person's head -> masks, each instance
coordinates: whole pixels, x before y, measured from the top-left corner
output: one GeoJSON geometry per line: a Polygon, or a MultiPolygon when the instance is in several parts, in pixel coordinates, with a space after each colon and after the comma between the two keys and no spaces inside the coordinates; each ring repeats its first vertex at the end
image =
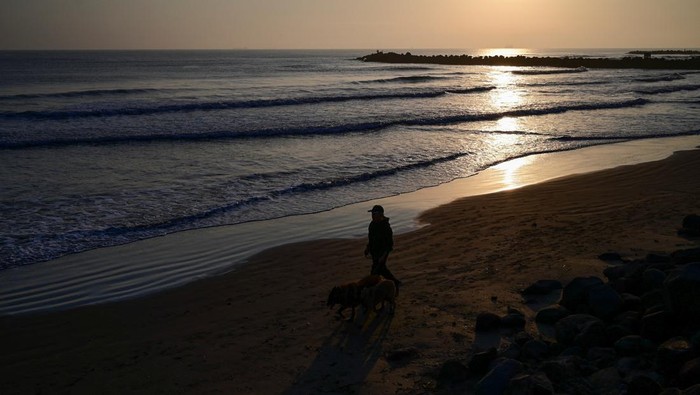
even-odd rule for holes
{"type": "Polygon", "coordinates": [[[370,210],[367,212],[371,212],[373,221],[374,220],[378,220],[384,218],[384,210],[382,206],[380,205],[376,205],[370,210]]]}

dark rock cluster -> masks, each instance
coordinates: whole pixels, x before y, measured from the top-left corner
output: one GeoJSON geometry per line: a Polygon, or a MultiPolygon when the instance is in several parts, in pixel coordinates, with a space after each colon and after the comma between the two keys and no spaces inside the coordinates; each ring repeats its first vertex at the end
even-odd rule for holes
{"type": "MultiPolygon", "coordinates": [[[[538,329],[534,335],[524,331],[526,323],[524,314],[510,308],[504,316],[484,312],[477,317],[476,332],[495,331],[510,340],[508,347],[493,348],[475,354],[465,363],[455,360],[444,362],[437,378],[439,393],[510,394],[626,394],[655,395],[700,394],[700,248],[679,250],[668,254],[650,254],[643,259],[628,261],[613,252],[599,256],[610,265],[604,271],[605,280],[594,276],[575,278],[564,286],[554,280],[540,280],[522,291],[526,303],[556,292],[561,294],[558,303],[538,310],[535,316],[535,323],[538,329]]],[[[683,230],[700,231],[696,216],[687,216],[683,223],[683,230]]]]}
{"type": "Polygon", "coordinates": [[[621,58],[562,57],[528,57],[520,55],[508,57],[500,55],[494,56],[446,55],[414,55],[409,52],[402,53],[376,51],[378,52],[359,57],[356,59],[365,62],[392,63],[398,64],[405,63],[431,64],[462,65],[511,66],[538,66],[572,68],[584,67],[588,68],[637,69],[681,69],[696,70],[700,69],[700,56],[693,56],[672,59],[668,58],[645,58],[637,56],[628,56],[621,58]]]}

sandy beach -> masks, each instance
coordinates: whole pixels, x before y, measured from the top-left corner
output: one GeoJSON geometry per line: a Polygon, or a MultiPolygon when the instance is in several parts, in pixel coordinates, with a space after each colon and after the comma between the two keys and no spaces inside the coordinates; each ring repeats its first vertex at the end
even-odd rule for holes
{"type": "Polygon", "coordinates": [[[155,393],[318,394],[339,393],[386,394],[432,393],[438,369],[448,359],[466,360],[473,353],[501,344],[501,339],[476,336],[475,317],[482,312],[504,313],[510,305],[527,313],[529,330],[533,330],[534,306],[524,304],[519,291],[538,279],[555,279],[564,282],[581,275],[601,275],[607,265],[596,257],[604,252],[616,252],[628,259],[697,246],[699,241],[678,236],[677,231],[685,214],[700,213],[700,150],[678,152],[668,159],[567,177],[508,191],[464,198],[423,212],[419,220],[429,225],[396,236],[389,267],[403,282],[395,314],[359,315],[354,322],[340,321],[325,303],[332,286],[358,279],[368,272],[371,262],[362,256],[365,239],[327,239],[283,245],[259,253],[235,271],[142,298],[51,313],[0,317],[0,366],[0,393],[155,393]],[[411,358],[395,358],[407,352],[411,358]]]}

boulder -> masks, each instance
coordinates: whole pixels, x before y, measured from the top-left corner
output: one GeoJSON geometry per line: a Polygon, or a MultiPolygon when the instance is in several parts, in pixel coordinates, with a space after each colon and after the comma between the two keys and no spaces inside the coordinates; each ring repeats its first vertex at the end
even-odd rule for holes
{"type": "MultiPolygon", "coordinates": [[[[660,395],[684,395],[683,391],[675,387],[671,387],[673,388],[666,388],[662,390],[659,394],[660,395]]],[[[685,394],[688,395],[690,394],[685,394]]]]}
{"type": "Polygon", "coordinates": [[[560,355],[560,356],[543,361],[541,369],[553,383],[557,384],[566,381],[567,378],[581,376],[582,372],[581,366],[583,362],[583,358],[573,355],[564,356],[560,355]]]}
{"type": "Polygon", "coordinates": [[[438,379],[438,386],[448,386],[454,383],[465,381],[469,376],[469,369],[460,362],[456,360],[447,360],[442,366],[439,372],[438,379]]]}
{"type": "Polygon", "coordinates": [[[682,222],[682,226],[681,233],[688,236],[695,237],[700,236],[700,215],[690,214],[685,217],[682,222]]]}
{"type": "Polygon", "coordinates": [[[605,341],[605,326],[600,319],[591,315],[581,314],[573,314],[558,321],[555,326],[556,336],[556,340],[563,345],[570,345],[574,344],[583,347],[583,348],[602,345],[605,341]]]}
{"type": "Polygon", "coordinates": [[[613,288],[606,284],[601,284],[597,285],[594,285],[588,288],[587,303],[593,315],[604,320],[608,320],[620,312],[624,303],[623,299],[613,288]]]}
{"type": "Polygon", "coordinates": [[[504,394],[511,379],[515,377],[522,368],[522,364],[519,361],[511,359],[504,359],[497,364],[475,385],[475,393],[478,395],[497,395],[504,394]]]}
{"type": "Polygon", "coordinates": [[[533,336],[525,331],[520,331],[514,335],[514,342],[520,346],[524,345],[525,343],[533,339],[533,336]]]}
{"type": "Polygon", "coordinates": [[[561,282],[554,280],[539,280],[525,288],[521,293],[524,295],[546,295],[552,292],[563,288],[561,282]]]}
{"type": "Polygon", "coordinates": [[[643,272],[642,279],[642,283],[644,288],[648,290],[660,289],[663,285],[663,283],[666,277],[666,273],[656,268],[649,268],[643,272]]]}
{"type": "Polygon", "coordinates": [[[499,316],[492,313],[480,313],[477,317],[475,328],[476,332],[485,332],[497,330],[499,329],[501,320],[499,316]]]}
{"type": "Polygon", "coordinates": [[[492,362],[497,358],[498,354],[496,348],[490,348],[489,350],[482,352],[477,353],[473,355],[468,363],[468,367],[471,372],[479,376],[483,375],[487,373],[492,362]]]}
{"type": "Polygon", "coordinates": [[[632,332],[638,332],[640,327],[641,321],[641,314],[636,311],[629,311],[629,310],[621,313],[613,319],[613,323],[621,326],[627,329],[632,332]]]}
{"type": "Polygon", "coordinates": [[[623,357],[617,360],[615,364],[618,371],[623,377],[628,379],[636,375],[640,372],[647,371],[650,369],[651,365],[648,358],[643,356],[641,357],[623,357]]]}
{"type": "Polygon", "coordinates": [[[682,395],[700,395],[700,384],[697,384],[687,388],[683,391],[682,390],[682,395]]]}
{"type": "Polygon", "coordinates": [[[650,340],[638,335],[629,335],[631,336],[626,336],[620,339],[614,344],[614,348],[619,355],[624,356],[636,356],[653,351],[654,349],[654,344],[650,340]]]}
{"type": "Polygon", "coordinates": [[[533,374],[520,374],[510,380],[507,393],[510,395],[546,395],[555,394],[552,383],[544,373],[538,372],[533,374]]]}
{"type": "Polygon", "coordinates": [[[696,262],[700,262],[700,248],[693,248],[691,249],[679,250],[672,253],[671,255],[674,263],[679,264],[683,264],[696,262]]]}
{"type": "Polygon", "coordinates": [[[688,229],[694,229],[700,231],[700,215],[692,214],[690,214],[685,217],[682,222],[682,227],[688,229]]]}
{"type": "Polygon", "coordinates": [[[682,322],[697,322],[700,317],[700,263],[689,263],[681,268],[670,273],[663,284],[664,294],[670,309],[682,322]]]}
{"type": "Polygon", "coordinates": [[[645,257],[645,261],[652,264],[664,263],[668,263],[672,261],[672,258],[670,254],[662,253],[650,253],[645,257]]]}
{"type": "Polygon", "coordinates": [[[612,366],[598,371],[594,373],[588,378],[588,382],[596,389],[596,393],[601,394],[620,394],[623,387],[622,379],[615,366],[612,366]]]}
{"type": "Polygon", "coordinates": [[[628,293],[622,293],[621,296],[624,302],[623,305],[623,310],[634,311],[641,311],[643,308],[642,301],[640,296],[628,293]]]}
{"type": "Polygon", "coordinates": [[[664,291],[660,289],[656,289],[644,293],[641,297],[641,301],[644,308],[647,309],[657,305],[665,305],[665,298],[664,291]]]}
{"type": "Polygon", "coordinates": [[[609,367],[614,365],[617,358],[617,354],[614,348],[610,347],[593,347],[588,350],[585,356],[586,360],[593,364],[597,369],[601,369],[609,367]]]}
{"type": "Polygon", "coordinates": [[[690,342],[693,348],[699,352],[700,354],[700,331],[699,331],[695,333],[690,337],[690,342]]]}
{"type": "Polygon", "coordinates": [[[648,376],[642,375],[637,375],[630,379],[627,383],[627,395],[656,395],[661,393],[662,389],[661,385],[656,381],[648,376]]]}
{"type": "Polygon", "coordinates": [[[519,329],[521,330],[525,328],[526,322],[524,315],[516,313],[511,313],[501,318],[500,323],[501,327],[511,329],[519,329]]]}
{"type": "Polygon", "coordinates": [[[541,360],[548,355],[549,351],[549,345],[541,340],[534,339],[527,342],[522,346],[521,351],[521,358],[525,360],[541,360]]]}
{"type": "Polygon", "coordinates": [[[622,278],[625,277],[627,273],[624,265],[619,265],[615,266],[610,266],[605,269],[604,269],[603,273],[606,278],[610,281],[614,281],[622,278]]]}
{"type": "Polygon", "coordinates": [[[521,355],[521,348],[518,344],[514,343],[510,343],[505,350],[501,350],[499,353],[499,357],[503,358],[514,359],[519,360],[521,355]]]}
{"type": "Polygon", "coordinates": [[[667,312],[662,310],[663,311],[657,311],[646,314],[642,317],[640,335],[653,341],[658,342],[665,340],[672,332],[673,325],[670,321],[671,318],[667,312]]]}
{"type": "Polygon", "coordinates": [[[675,373],[687,362],[692,359],[695,355],[693,348],[689,341],[683,337],[675,337],[667,340],[658,346],[656,353],[656,362],[658,367],[663,371],[669,373],[675,373]]]}
{"type": "Polygon", "coordinates": [[[695,358],[685,363],[678,374],[678,381],[680,388],[685,389],[689,387],[694,386],[700,384],[700,358],[695,358]]]}
{"type": "Polygon", "coordinates": [[[588,290],[595,285],[602,285],[603,281],[599,278],[594,276],[588,277],[576,277],[563,288],[562,297],[559,303],[568,309],[573,312],[578,312],[581,305],[586,305],[588,294],[588,290]]]}
{"type": "Polygon", "coordinates": [[[612,324],[607,326],[605,331],[606,335],[606,344],[613,344],[623,337],[636,334],[636,332],[629,329],[629,328],[619,324],[612,324]]]}
{"type": "Polygon", "coordinates": [[[548,324],[552,325],[561,319],[570,315],[572,315],[570,311],[564,307],[560,305],[555,305],[544,308],[537,312],[535,319],[537,323],[548,324]]]}

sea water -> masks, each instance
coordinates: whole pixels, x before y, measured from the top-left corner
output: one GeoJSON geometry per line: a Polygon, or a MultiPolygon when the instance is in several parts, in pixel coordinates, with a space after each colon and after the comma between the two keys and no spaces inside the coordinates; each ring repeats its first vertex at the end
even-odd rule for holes
{"type": "MultiPolygon", "coordinates": [[[[472,175],[497,163],[535,153],[553,152],[624,141],[700,134],[700,73],[694,71],[536,68],[365,63],[354,59],[374,51],[245,51],[43,51],[0,52],[0,270],[29,265],[74,253],[194,229],[319,212],[362,201],[414,191],[472,175]]],[[[627,50],[522,50],[522,55],[622,57],[627,50]]],[[[484,54],[478,50],[410,51],[415,54],[484,54]]]]}

